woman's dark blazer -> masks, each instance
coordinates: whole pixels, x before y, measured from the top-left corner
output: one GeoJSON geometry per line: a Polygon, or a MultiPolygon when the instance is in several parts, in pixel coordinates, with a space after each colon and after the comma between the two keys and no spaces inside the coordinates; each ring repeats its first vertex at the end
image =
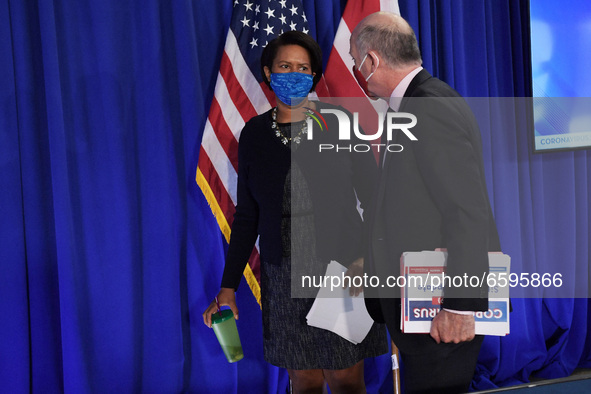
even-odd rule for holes
{"type": "MultiPolygon", "coordinates": [[[[232,225],[232,232],[221,287],[238,288],[243,271],[258,236],[261,260],[273,264],[280,264],[283,256],[281,234],[283,198],[286,176],[293,160],[298,164],[306,180],[312,202],[316,234],[316,251],[319,258],[327,262],[334,260],[347,265],[364,254],[365,245],[361,218],[357,209],[357,197],[363,210],[370,203],[377,179],[377,166],[372,150],[362,153],[347,149],[351,145],[366,143],[354,138],[350,141],[339,141],[337,117],[331,114],[323,114],[327,124],[324,131],[314,122],[312,141],[305,138],[293,152],[288,146],[282,144],[271,128],[271,110],[247,122],[240,136],[236,211],[232,225]],[[320,152],[320,144],[332,144],[335,149],[324,149],[320,152]]],[[[316,101],[319,114],[323,108],[345,109],[316,101]]]]}

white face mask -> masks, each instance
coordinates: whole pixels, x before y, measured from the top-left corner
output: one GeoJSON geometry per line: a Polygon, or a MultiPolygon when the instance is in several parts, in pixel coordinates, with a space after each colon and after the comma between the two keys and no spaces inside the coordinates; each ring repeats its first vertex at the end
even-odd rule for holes
{"type": "MultiPolygon", "coordinates": [[[[377,59],[377,64],[375,70],[369,74],[369,75],[365,80],[367,83],[369,80],[373,75],[379,66],[379,56],[377,59]]],[[[369,51],[364,57],[361,63],[358,68],[360,70],[362,67],[369,54],[369,51]]]]}

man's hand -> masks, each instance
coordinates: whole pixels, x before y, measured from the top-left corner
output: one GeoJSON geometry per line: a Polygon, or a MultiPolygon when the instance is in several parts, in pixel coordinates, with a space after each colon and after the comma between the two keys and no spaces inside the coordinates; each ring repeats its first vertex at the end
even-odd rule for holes
{"type": "MultiPolygon", "coordinates": [[[[353,284],[353,279],[356,277],[363,277],[363,270],[364,258],[359,258],[350,264],[347,271],[346,270],[345,276],[350,277],[351,281],[351,284],[353,284]]],[[[359,287],[351,286],[348,293],[352,296],[357,296],[364,291],[362,286],[359,287]]],[[[344,289],[347,286],[343,286],[344,289]]]]}
{"type": "Polygon", "coordinates": [[[441,310],[432,321],[430,334],[437,343],[443,342],[446,343],[457,343],[472,340],[475,336],[475,325],[474,316],[458,314],[444,310],[441,310]]]}

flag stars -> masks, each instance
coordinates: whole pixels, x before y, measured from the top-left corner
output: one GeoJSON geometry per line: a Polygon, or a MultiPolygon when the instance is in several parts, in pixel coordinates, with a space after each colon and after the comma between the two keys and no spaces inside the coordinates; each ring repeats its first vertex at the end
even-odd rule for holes
{"type": "Polygon", "coordinates": [[[265,13],[269,19],[276,16],[274,14],[275,10],[271,10],[269,7],[268,9],[265,13]]]}
{"type": "Polygon", "coordinates": [[[279,3],[281,4],[282,8],[286,8],[286,0],[280,0],[279,3]]]}
{"type": "Polygon", "coordinates": [[[252,25],[254,26],[252,26],[255,31],[259,29],[259,21],[257,21],[252,25]]]}
{"type": "Polygon", "coordinates": [[[306,21],[307,23],[307,18],[305,14],[306,13],[302,13],[302,17],[305,23],[306,21]]]}
{"type": "Polygon", "coordinates": [[[297,26],[295,22],[294,24],[293,20],[290,24],[290,29],[293,30],[291,31],[296,30],[297,26]]]}
{"type": "Polygon", "coordinates": [[[246,15],[245,15],[243,20],[239,21],[243,24],[243,27],[248,27],[249,25],[250,20],[246,18],[246,15]]]}
{"type": "Polygon", "coordinates": [[[253,3],[252,3],[248,0],[247,0],[245,4],[243,4],[245,7],[247,12],[248,10],[252,11],[252,9],[253,3]]]}
{"type": "Polygon", "coordinates": [[[286,23],[286,18],[282,13],[281,16],[280,15],[279,20],[281,20],[282,24],[286,24],[287,22],[286,23]]]}
{"type": "Polygon", "coordinates": [[[258,3],[255,7],[255,14],[256,14],[260,13],[260,6],[258,3]]]}
{"type": "Polygon", "coordinates": [[[273,34],[273,27],[268,24],[266,25],[268,26],[264,29],[263,30],[267,32],[267,35],[273,34]]]}
{"type": "Polygon", "coordinates": [[[296,5],[292,5],[291,9],[289,10],[292,12],[292,16],[295,15],[297,15],[297,10],[298,8],[294,6],[296,5]]]}
{"type": "Polygon", "coordinates": [[[302,33],[308,34],[309,30],[304,27],[302,31],[304,32],[302,33]]]}
{"type": "Polygon", "coordinates": [[[258,39],[253,38],[251,42],[249,44],[251,45],[251,49],[258,45],[257,43],[258,39]]]}

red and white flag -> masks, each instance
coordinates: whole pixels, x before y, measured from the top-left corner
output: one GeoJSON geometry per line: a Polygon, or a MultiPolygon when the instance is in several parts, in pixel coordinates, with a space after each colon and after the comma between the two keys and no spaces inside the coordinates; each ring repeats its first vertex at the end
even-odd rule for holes
{"type": "Polygon", "coordinates": [[[352,69],[353,61],[349,53],[350,47],[350,39],[351,33],[357,24],[365,17],[375,12],[382,11],[386,11],[400,14],[397,0],[350,0],[347,4],[341,19],[335,38],[327,66],[324,74],[330,93],[331,97],[365,97],[363,91],[359,86],[354,78],[352,69]]]}
{"type": "MultiPolygon", "coordinates": [[[[361,20],[370,14],[380,11],[386,11],[400,15],[398,0],[350,0],[347,4],[339,25],[324,75],[331,97],[335,99],[334,103],[342,105],[351,111],[359,113],[359,122],[366,134],[374,134],[379,124],[378,112],[386,112],[388,104],[382,100],[376,101],[368,99],[354,77],[352,68],[354,63],[350,53],[350,41],[351,33],[361,20]],[[360,98],[351,100],[347,98],[360,98]]],[[[374,148],[374,154],[377,160],[380,153],[374,148]]],[[[326,97],[320,91],[319,96],[326,97]]]]}

